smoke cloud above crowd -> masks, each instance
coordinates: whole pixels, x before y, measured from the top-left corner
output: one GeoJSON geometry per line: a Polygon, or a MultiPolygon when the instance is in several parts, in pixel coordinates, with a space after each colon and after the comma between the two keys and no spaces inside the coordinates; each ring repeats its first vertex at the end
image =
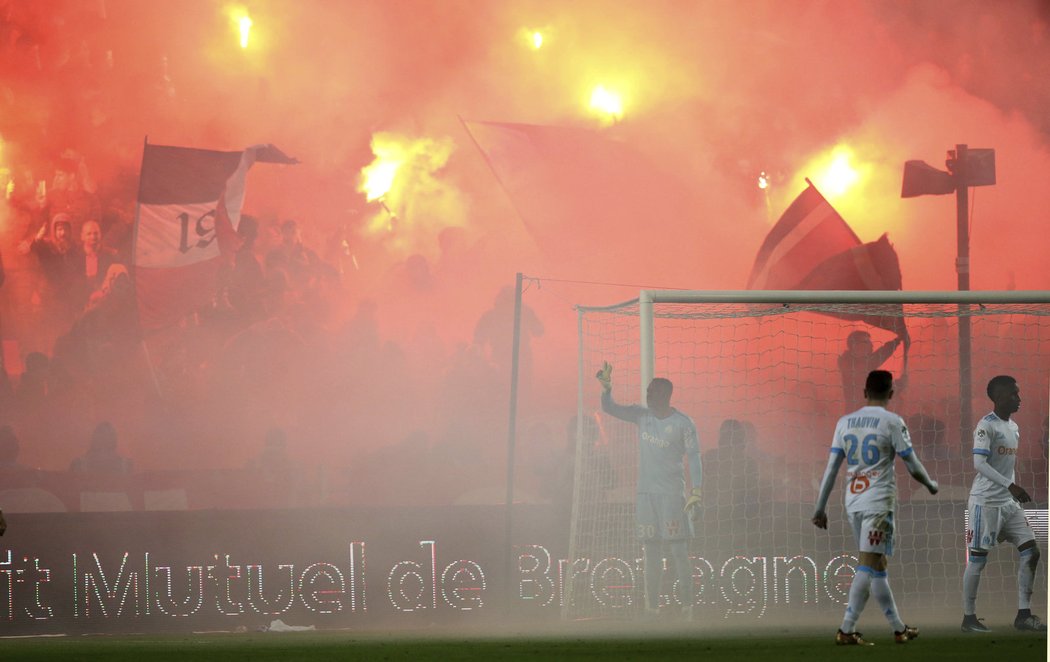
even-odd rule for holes
{"type": "MultiPolygon", "coordinates": [[[[204,449],[215,465],[236,465],[259,446],[268,425],[286,427],[291,451],[303,463],[383,463],[384,452],[413,457],[464,450],[462,475],[488,475],[479,488],[499,486],[506,422],[515,273],[526,273],[521,429],[526,464],[565,446],[565,425],[575,411],[575,304],[608,304],[635,297],[640,287],[743,290],[758,247],[779,215],[812,179],[864,242],[888,233],[900,257],[905,290],[955,289],[954,197],[900,198],[903,161],[917,158],[943,169],[946,151],[959,143],[996,150],[997,182],[971,195],[972,289],[1050,289],[1040,240],[1050,219],[1050,114],[1050,6],[1045,1],[904,3],[888,2],[431,2],[412,0],[373,2],[4,1],[0,3],[0,168],[10,196],[52,186],[55,171],[70,151],[81,156],[111,212],[131,221],[143,142],[230,151],[268,142],[300,160],[296,165],[258,165],[249,174],[243,212],[259,220],[263,246],[284,220],[296,219],[305,243],[340,274],[315,325],[330,335],[295,333],[296,351],[277,357],[276,335],[260,334],[250,349],[274,361],[252,373],[230,368],[205,387],[178,381],[171,366],[159,369],[159,392],[189,391],[162,436],[127,421],[121,441],[143,467],[181,466],[204,449]],[[471,122],[523,123],[588,130],[631,149],[638,188],[610,192],[605,204],[630,209],[630,218],[587,218],[547,225],[513,198],[468,130],[471,122]]],[[[0,249],[16,283],[22,267],[15,247],[36,231],[12,212],[0,220],[0,249]]],[[[82,441],[57,448],[27,448],[23,453],[38,465],[59,468],[82,441]]],[[[597,209],[574,199],[571,184],[551,190],[541,208],[597,209]]],[[[566,172],[585,173],[595,165],[580,154],[564,154],[566,172]]],[[[213,362],[236,360],[208,351],[213,362]]]]}

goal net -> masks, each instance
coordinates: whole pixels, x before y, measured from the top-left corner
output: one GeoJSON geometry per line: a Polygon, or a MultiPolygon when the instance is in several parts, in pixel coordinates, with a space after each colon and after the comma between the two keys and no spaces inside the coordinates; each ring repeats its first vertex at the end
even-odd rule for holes
{"type": "MultiPolygon", "coordinates": [[[[1050,377],[1050,292],[699,292],[643,291],[637,300],[606,307],[580,307],[576,467],[568,568],[562,605],[566,618],[630,618],[643,609],[641,547],[634,535],[635,486],[638,452],[638,428],[603,414],[595,374],[605,360],[613,364],[613,399],[623,404],[644,403],[644,387],[653,376],[668,377],[674,384],[673,406],[692,417],[698,429],[703,465],[702,509],[690,547],[694,585],[676,586],[670,567],[664,569],[661,606],[673,612],[686,591],[694,591],[695,614],[734,621],[796,622],[812,612],[842,614],[858,549],[844,518],[841,470],[828,507],[829,530],[817,530],[810,521],[837,418],[863,405],[863,380],[876,366],[894,372],[897,389],[889,408],[906,418],[917,454],[942,489],[933,497],[896,462],[898,493],[895,544],[888,575],[903,616],[919,621],[960,619],[968,492],[973,479],[972,426],[993,407],[985,392],[988,379],[1002,373],[1018,378],[1023,402],[1015,418],[1021,429],[1016,481],[1034,497],[1025,511],[1044,551],[1046,547],[1048,381],[1050,377]]],[[[978,614],[1016,610],[1016,550],[1009,544],[992,549],[979,592],[978,614]]],[[[1040,565],[1032,611],[1046,615],[1046,563],[1040,565]]],[[[861,621],[875,628],[884,622],[877,608],[868,608],[861,621]]]]}

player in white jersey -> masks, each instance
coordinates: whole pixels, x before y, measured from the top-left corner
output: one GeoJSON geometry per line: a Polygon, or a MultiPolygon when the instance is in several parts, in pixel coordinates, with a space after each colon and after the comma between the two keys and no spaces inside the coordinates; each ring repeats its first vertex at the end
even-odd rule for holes
{"type": "Polygon", "coordinates": [[[1034,579],[1040,556],[1034,533],[1027,521],[1020,503],[1032,501],[1027,492],[1015,483],[1015,463],[1019,440],[1019,427],[1009,416],[1019,410],[1021,401],[1017,381],[1012,377],[1000,374],[988,382],[987,393],[994,405],[994,410],[979,421],[974,432],[973,458],[976,472],[968,503],[969,519],[966,535],[968,562],[963,575],[963,601],[964,617],[961,628],[965,632],[987,632],[991,631],[976,616],[976,600],[981,574],[985,567],[989,549],[1003,539],[1017,546],[1019,553],[1018,584],[1018,612],[1013,625],[1019,630],[1046,632],[1046,625],[1030,611],[1034,579]]]}
{"type": "Polygon", "coordinates": [[[867,375],[864,391],[867,405],[842,417],[836,427],[829,460],[822,481],[812,522],[819,528],[826,529],[828,521],[825,509],[842,461],[847,463],[845,506],[859,549],[859,557],[843,622],[836,635],[836,645],[870,645],[855,628],[869,596],[874,595],[892,628],[896,643],[905,643],[919,636],[918,629],[904,624],[898,613],[888,580],[887,559],[893,552],[894,516],[897,498],[893,459],[899,454],[910,474],[934,495],[939,490],[938,483],[930,478],[914,451],[906,425],[900,416],[885,409],[893,394],[893,377],[888,371],[874,370],[867,375]]]}
{"type": "Polygon", "coordinates": [[[696,427],[691,418],[670,406],[673,384],[665,378],[654,378],[647,387],[647,406],[617,404],[611,397],[611,366],[606,361],[597,376],[602,385],[601,405],[605,412],[619,419],[636,424],[639,429],[639,457],[636,502],[636,532],[643,545],[643,577],[646,615],[655,615],[658,611],[661,579],[665,547],[674,568],[685,620],[691,619],[694,593],[691,563],[688,554],[688,540],[693,534],[693,515],[698,511],[702,471],[696,427]],[[691,489],[687,500],[683,459],[687,459],[690,476],[691,489]]]}

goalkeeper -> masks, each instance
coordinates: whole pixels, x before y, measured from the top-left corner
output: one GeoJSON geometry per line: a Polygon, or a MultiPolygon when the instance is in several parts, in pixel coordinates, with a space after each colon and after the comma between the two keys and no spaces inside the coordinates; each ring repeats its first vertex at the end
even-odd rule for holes
{"type": "Polygon", "coordinates": [[[647,406],[617,404],[612,397],[611,365],[606,361],[597,376],[602,386],[601,402],[603,411],[619,419],[636,424],[639,429],[639,453],[636,507],[636,534],[642,543],[645,607],[646,616],[658,614],[662,570],[665,551],[671,560],[679,588],[684,618],[691,619],[694,595],[691,564],[688,553],[688,540],[693,534],[693,517],[699,509],[702,471],[696,427],[691,418],[670,406],[673,383],[664,378],[654,378],[647,387],[647,406]],[[687,498],[682,457],[688,458],[691,489],[687,498]]]}

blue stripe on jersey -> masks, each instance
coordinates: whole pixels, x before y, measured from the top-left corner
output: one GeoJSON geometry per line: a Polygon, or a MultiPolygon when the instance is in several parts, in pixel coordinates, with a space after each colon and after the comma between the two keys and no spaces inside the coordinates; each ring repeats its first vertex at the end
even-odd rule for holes
{"type": "Polygon", "coordinates": [[[974,450],[973,448],[973,454],[981,455],[990,456],[991,454],[990,450],[986,449],[979,449],[975,448],[974,450]]]}
{"type": "Polygon", "coordinates": [[[981,543],[977,537],[981,532],[981,506],[976,504],[971,512],[971,527],[974,533],[974,539],[971,543],[971,547],[974,548],[980,549],[981,543]]]}
{"type": "Polygon", "coordinates": [[[913,450],[913,448],[907,448],[899,453],[899,456],[903,458],[907,457],[912,454],[913,450]]]}
{"type": "Polygon", "coordinates": [[[830,450],[831,453],[837,453],[843,456],[845,456],[845,450],[840,448],[834,447],[833,446],[830,450]]]}
{"type": "Polygon", "coordinates": [[[998,420],[998,416],[993,412],[986,415],[982,420],[985,421],[993,422],[997,420],[998,420]]]}

